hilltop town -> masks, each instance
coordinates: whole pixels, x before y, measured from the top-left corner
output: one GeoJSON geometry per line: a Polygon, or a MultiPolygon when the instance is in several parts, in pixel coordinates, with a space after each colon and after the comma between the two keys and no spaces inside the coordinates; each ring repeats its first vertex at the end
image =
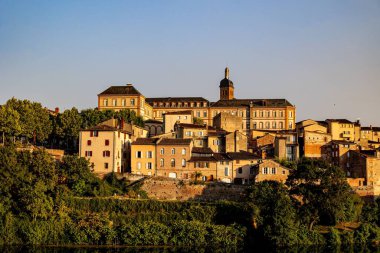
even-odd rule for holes
{"type": "Polygon", "coordinates": [[[349,184],[360,196],[372,196],[380,194],[380,127],[362,126],[359,121],[353,122],[347,119],[327,119],[323,121],[310,119],[296,122],[296,107],[286,99],[252,98],[235,98],[234,93],[235,85],[229,77],[229,69],[225,68],[225,77],[219,83],[220,100],[212,102],[202,97],[172,97],[146,98],[134,85],[112,86],[98,94],[98,110],[103,111],[111,110],[116,111],[127,110],[132,111],[144,120],[144,127],[116,119],[111,119],[92,127],[81,130],[79,140],[79,155],[89,160],[93,172],[100,175],[112,172],[150,177],[163,177],[190,180],[197,178],[203,181],[214,181],[238,184],[252,184],[266,180],[285,182],[289,174],[289,168],[285,166],[287,161],[295,161],[302,157],[321,159],[338,166],[345,172],[349,184]]]}

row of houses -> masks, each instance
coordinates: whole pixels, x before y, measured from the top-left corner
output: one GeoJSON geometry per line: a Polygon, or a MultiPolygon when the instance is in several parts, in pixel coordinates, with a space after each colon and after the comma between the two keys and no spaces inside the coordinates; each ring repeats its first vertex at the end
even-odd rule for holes
{"type": "Polygon", "coordinates": [[[144,96],[131,84],[124,86],[111,86],[98,95],[98,110],[117,110],[127,109],[135,111],[137,115],[144,118],[145,128],[111,120],[91,128],[82,130],[80,134],[80,156],[89,158],[93,172],[101,174],[112,172],[129,173],[150,176],[160,176],[184,179],[200,178],[204,180],[241,183],[249,183],[267,179],[285,181],[289,171],[275,161],[283,159],[294,160],[304,157],[326,160],[342,168],[346,172],[350,185],[359,189],[372,187],[372,193],[380,189],[380,127],[362,127],[359,121],[350,121],[346,119],[308,120],[296,122],[296,107],[285,99],[238,99],[234,97],[234,84],[229,78],[229,68],[225,72],[225,78],[219,82],[220,100],[211,102],[201,97],[180,97],[148,98],[144,96]]]}

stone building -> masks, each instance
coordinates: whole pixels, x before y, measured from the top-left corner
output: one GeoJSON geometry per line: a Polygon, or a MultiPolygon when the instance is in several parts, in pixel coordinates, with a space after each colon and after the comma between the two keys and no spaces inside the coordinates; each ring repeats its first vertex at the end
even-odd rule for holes
{"type": "Polygon", "coordinates": [[[161,139],[155,138],[139,138],[132,143],[131,148],[131,173],[134,174],[141,175],[152,176],[156,174],[157,166],[157,152],[156,143],[161,139]]]}
{"type": "Polygon", "coordinates": [[[125,172],[129,167],[129,160],[130,144],[132,140],[132,127],[128,124],[116,123],[114,120],[110,120],[90,128],[81,130],[79,134],[79,156],[88,159],[91,165],[92,171],[97,174],[105,174],[113,172],[125,172]]]}
{"type": "Polygon", "coordinates": [[[98,110],[113,110],[118,111],[124,109],[128,109],[135,112],[137,116],[141,116],[145,120],[153,118],[153,110],[151,105],[145,101],[146,99],[132,84],[128,84],[124,86],[112,86],[107,89],[99,94],[98,95],[98,110]]]}
{"type": "Polygon", "coordinates": [[[174,127],[176,123],[182,123],[193,124],[193,119],[192,112],[191,110],[187,110],[185,111],[178,111],[168,112],[164,114],[163,119],[164,129],[164,133],[174,132],[174,127]]]}
{"type": "Polygon", "coordinates": [[[349,156],[348,161],[349,165],[346,170],[349,179],[348,181],[351,186],[361,195],[365,195],[380,196],[380,150],[358,151],[360,150],[349,150],[348,152],[349,156]]]}
{"type": "Polygon", "coordinates": [[[254,181],[255,183],[263,181],[269,181],[267,180],[277,181],[283,183],[285,183],[289,174],[289,169],[276,162],[272,160],[263,160],[254,166],[254,181]]]}
{"type": "Polygon", "coordinates": [[[191,139],[162,139],[156,143],[157,149],[157,176],[163,176],[173,178],[181,178],[185,179],[189,178],[189,170],[188,161],[190,160],[193,143],[191,139]]]}
{"type": "Polygon", "coordinates": [[[360,126],[359,122],[352,122],[346,119],[327,119],[326,121],[328,124],[328,131],[331,135],[332,140],[352,141],[353,142],[358,141],[360,138],[360,126]]]}

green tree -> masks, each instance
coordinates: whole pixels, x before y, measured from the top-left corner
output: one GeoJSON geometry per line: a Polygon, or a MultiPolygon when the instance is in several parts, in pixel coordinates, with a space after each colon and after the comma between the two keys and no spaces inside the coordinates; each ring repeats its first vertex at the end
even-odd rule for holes
{"type": "Polygon", "coordinates": [[[354,196],[351,192],[351,189],[347,182],[343,171],[338,167],[330,165],[322,160],[303,159],[297,165],[297,169],[291,171],[286,184],[291,187],[291,195],[296,196],[295,201],[299,208],[299,216],[304,223],[308,224],[310,231],[315,223],[319,223],[325,225],[335,225],[337,222],[345,220],[349,217],[354,217],[350,211],[355,211],[350,206],[357,200],[353,200],[354,196]]]}
{"type": "Polygon", "coordinates": [[[69,147],[70,142],[74,144],[74,147],[76,147],[76,144],[79,137],[79,132],[81,127],[82,121],[82,119],[78,111],[74,106],[72,109],[65,110],[62,114],[58,115],[57,122],[57,135],[66,140],[67,147],[69,147]]]}
{"type": "Polygon", "coordinates": [[[20,117],[19,113],[15,110],[7,106],[1,106],[0,109],[0,131],[3,135],[2,139],[4,145],[5,140],[5,136],[16,136],[20,134],[21,132],[20,117]]]}
{"type": "Polygon", "coordinates": [[[32,102],[28,100],[20,100],[13,98],[8,100],[5,106],[17,111],[19,113],[19,117],[21,130],[21,135],[25,137],[29,140],[33,139],[37,141],[41,142],[47,139],[52,130],[52,126],[51,122],[49,118],[49,113],[41,104],[36,102],[32,102]]]}
{"type": "Polygon", "coordinates": [[[254,214],[256,217],[258,228],[258,233],[272,244],[276,246],[290,246],[298,243],[298,226],[296,222],[296,211],[292,205],[291,197],[289,197],[287,188],[282,184],[275,181],[264,181],[253,186],[250,198],[254,205],[257,206],[259,211],[254,214]]]}

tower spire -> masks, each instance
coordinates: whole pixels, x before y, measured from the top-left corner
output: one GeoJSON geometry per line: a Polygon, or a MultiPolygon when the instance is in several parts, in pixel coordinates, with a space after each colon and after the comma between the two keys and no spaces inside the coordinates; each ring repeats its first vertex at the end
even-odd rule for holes
{"type": "Polygon", "coordinates": [[[225,78],[228,79],[229,79],[229,69],[227,66],[225,69],[225,78]]]}

